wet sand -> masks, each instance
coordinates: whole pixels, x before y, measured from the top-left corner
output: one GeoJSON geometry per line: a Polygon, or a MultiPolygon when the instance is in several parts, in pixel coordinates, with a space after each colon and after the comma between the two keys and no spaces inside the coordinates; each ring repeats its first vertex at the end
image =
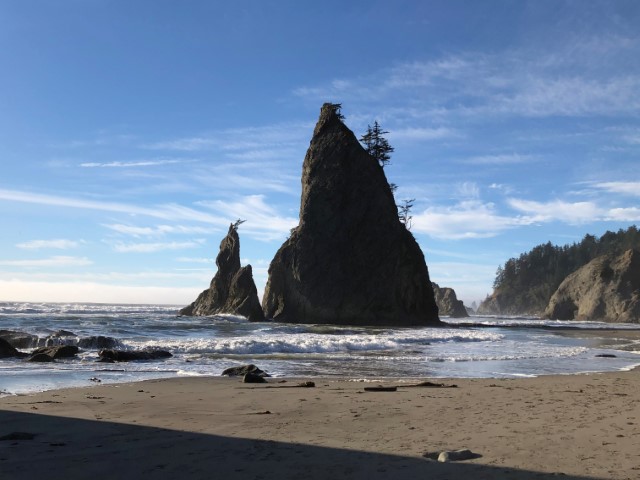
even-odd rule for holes
{"type": "Polygon", "coordinates": [[[237,378],[185,378],[52,391],[38,394],[0,398],[0,479],[7,480],[34,478],[45,475],[49,478],[80,479],[126,478],[261,479],[345,478],[496,479],[640,479],[640,370],[628,372],[519,379],[474,379],[436,380],[458,388],[407,387],[424,379],[386,381],[384,385],[399,387],[394,392],[368,392],[363,389],[378,384],[314,378],[315,388],[287,388],[307,379],[289,379],[285,384],[271,378],[267,385],[244,384],[237,378]],[[424,454],[468,448],[479,458],[449,463],[436,462],[424,454]]]}

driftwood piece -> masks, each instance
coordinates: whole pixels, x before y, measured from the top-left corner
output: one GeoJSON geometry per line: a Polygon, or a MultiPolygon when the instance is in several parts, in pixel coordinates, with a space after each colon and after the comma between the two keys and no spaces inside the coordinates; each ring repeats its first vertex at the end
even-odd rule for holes
{"type": "Polygon", "coordinates": [[[368,392],[393,392],[397,391],[397,387],[395,386],[387,386],[389,387],[381,386],[373,386],[371,387],[365,387],[364,390],[368,392]]]}
{"type": "Polygon", "coordinates": [[[435,383],[428,381],[424,381],[416,384],[402,385],[400,386],[403,387],[417,387],[440,388],[458,388],[457,384],[452,384],[448,385],[443,383],[435,383]]]}

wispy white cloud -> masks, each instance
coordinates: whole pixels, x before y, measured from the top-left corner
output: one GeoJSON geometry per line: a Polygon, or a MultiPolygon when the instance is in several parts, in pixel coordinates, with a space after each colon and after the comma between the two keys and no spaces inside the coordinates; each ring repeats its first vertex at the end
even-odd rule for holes
{"type": "Polygon", "coordinates": [[[611,193],[615,193],[627,195],[632,196],[640,197],[640,182],[636,181],[619,181],[617,182],[601,182],[592,184],[594,187],[611,193]]]}
{"type": "Polygon", "coordinates": [[[640,207],[620,207],[618,208],[612,208],[608,210],[606,216],[603,218],[606,220],[613,221],[632,222],[636,222],[640,221],[640,207]]]}
{"type": "Polygon", "coordinates": [[[500,212],[494,203],[484,203],[470,195],[468,200],[463,200],[452,206],[434,206],[413,215],[413,232],[423,233],[435,238],[446,239],[487,238],[494,237],[508,230],[524,226],[555,222],[560,222],[570,225],[582,225],[599,221],[618,221],[631,222],[640,221],[640,207],[632,206],[602,206],[592,201],[569,202],[562,200],[555,200],[544,202],[514,198],[508,198],[505,203],[518,214],[510,216],[500,212]]]}
{"type": "Polygon", "coordinates": [[[464,136],[458,131],[450,128],[442,127],[436,127],[434,128],[411,128],[395,129],[389,133],[389,139],[393,141],[426,141],[455,138],[458,138],[464,136]]]}
{"type": "Polygon", "coordinates": [[[71,249],[79,247],[83,242],[82,240],[78,241],[65,239],[52,239],[48,240],[34,240],[20,243],[16,244],[16,247],[22,249],[36,250],[39,249],[71,249]]]}
{"type": "Polygon", "coordinates": [[[174,159],[167,159],[165,160],[144,160],[128,162],[117,161],[107,162],[89,162],[81,163],[79,167],[88,168],[128,168],[139,167],[158,166],[176,164],[188,162],[192,162],[194,160],[174,159]]]}
{"type": "Polygon", "coordinates": [[[456,197],[466,199],[478,199],[480,196],[480,189],[476,183],[467,181],[457,184],[455,188],[456,197]]]}
{"type": "Polygon", "coordinates": [[[177,242],[165,242],[143,243],[129,243],[127,244],[119,242],[112,245],[115,252],[122,253],[151,253],[169,250],[180,250],[200,247],[204,242],[204,240],[195,240],[197,241],[177,242]]]}
{"type": "Polygon", "coordinates": [[[466,200],[452,206],[443,206],[429,207],[421,213],[413,215],[413,231],[426,234],[435,238],[448,239],[483,238],[493,237],[509,229],[519,226],[530,224],[534,221],[530,218],[518,216],[514,217],[505,216],[498,213],[495,205],[491,203],[483,203],[478,200],[466,200]]]}
{"type": "Polygon", "coordinates": [[[209,228],[193,226],[173,225],[159,225],[151,227],[143,227],[131,225],[119,224],[103,224],[102,226],[119,233],[136,237],[158,237],[170,234],[209,234],[220,230],[216,228],[209,228]]]}
{"type": "Polygon", "coordinates": [[[530,155],[523,155],[515,153],[509,154],[501,154],[489,155],[475,156],[460,160],[463,163],[473,165],[509,165],[530,162],[536,158],[530,155]]]}
{"type": "Polygon", "coordinates": [[[489,116],[526,117],[618,115],[623,114],[635,115],[640,107],[640,99],[636,93],[640,88],[640,75],[637,70],[616,68],[619,64],[634,62],[640,50],[640,44],[637,39],[612,40],[612,36],[571,38],[553,52],[543,49],[507,49],[491,54],[474,51],[461,52],[426,61],[413,61],[386,67],[366,77],[347,79],[339,84],[339,90],[333,82],[318,86],[297,88],[292,93],[297,96],[317,100],[329,98],[339,98],[352,104],[362,103],[371,107],[371,98],[375,98],[379,107],[392,103],[396,112],[406,109],[405,118],[414,117],[417,110],[425,118],[445,118],[452,117],[485,119],[489,116]]]}
{"type": "Polygon", "coordinates": [[[225,218],[184,206],[175,204],[169,204],[152,207],[144,207],[136,205],[113,202],[107,202],[45,194],[12,190],[0,189],[0,200],[36,204],[51,207],[64,207],[121,213],[132,215],[142,215],[169,220],[177,220],[181,221],[188,220],[223,226],[229,222],[225,218]]]}
{"type": "Polygon", "coordinates": [[[4,266],[19,267],[36,267],[40,268],[45,267],[69,267],[88,266],[94,264],[91,260],[85,257],[61,256],[51,256],[53,257],[42,259],[5,260],[0,260],[0,265],[4,266]]]}
{"type": "Polygon", "coordinates": [[[512,186],[504,184],[496,183],[492,183],[487,187],[491,190],[495,190],[507,195],[511,194],[514,192],[514,188],[512,186]]]}
{"type": "Polygon", "coordinates": [[[555,200],[547,202],[542,202],[512,198],[508,200],[508,204],[514,209],[529,215],[537,222],[561,221],[573,225],[577,225],[587,223],[593,221],[602,217],[602,209],[597,206],[594,202],[567,202],[560,200],[555,200]]]}
{"type": "Polygon", "coordinates": [[[175,259],[175,261],[185,263],[207,264],[211,264],[216,262],[213,258],[197,257],[179,257],[175,259]]]}
{"type": "Polygon", "coordinates": [[[247,221],[242,226],[242,231],[246,232],[254,238],[267,241],[280,239],[287,235],[291,228],[295,227],[298,223],[298,218],[282,216],[276,209],[266,203],[264,195],[250,195],[233,202],[218,200],[210,202],[200,202],[200,205],[205,206],[214,210],[225,212],[232,218],[240,218],[247,221]]]}
{"type": "Polygon", "coordinates": [[[205,137],[189,137],[186,138],[162,141],[155,142],[142,145],[142,148],[153,150],[165,150],[191,152],[211,149],[210,148],[217,145],[215,138],[205,137]]]}
{"type": "Polygon", "coordinates": [[[152,150],[181,151],[191,152],[195,151],[214,150],[237,152],[253,152],[253,158],[264,158],[265,152],[279,151],[296,146],[304,146],[305,141],[308,141],[309,130],[313,128],[312,124],[304,122],[293,123],[293,122],[253,127],[234,128],[215,131],[202,135],[145,144],[141,147],[152,150]]]}
{"type": "Polygon", "coordinates": [[[578,225],[585,224],[596,221],[640,221],[640,207],[603,207],[591,201],[575,202],[568,202],[560,200],[555,200],[547,202],[542,202],[518,199],[508,199],[508,204],[513,208],[530,216],[534,222],[543,222],[560,221],[572,225],[578,225]]]}
{"type": "MultiPolygon", "coordinates": [[[[206,208],[206,211],[175,204],[159,205],[152,208],[114,202],[104,202],[43,194],[0,189],[0,200],[30,203],[48,206],[53,206],[122,213],[130,215],[143,215],[168,220],[201,222],[226,229],[232,221],[242,217],[248,221],[244,230],[248,235],[261,240],[269,241],[281,238],[298,222],[297,218],[283,216],[272,206],[267,204],[265,195],[249,195],[236,202],[229,202],[220,200],[196,202],[201,207],[206,208]]],[[[132,227],[122,224],[104,224],[109,228],[124,234],[143,236],[150,236],[156,233],[161,235],[163,230],[167,233],[196,233],[198,229],[191,227],[169,226],[153,228],[141,227],[132,227]]]]}

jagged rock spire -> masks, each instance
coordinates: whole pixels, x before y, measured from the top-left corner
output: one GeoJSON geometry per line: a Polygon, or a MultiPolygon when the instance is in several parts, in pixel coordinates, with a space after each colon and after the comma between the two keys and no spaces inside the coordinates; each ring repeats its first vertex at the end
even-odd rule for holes
{"type": "Polygon", "coordinates": [[[269,268],[269,278],[263,300],[263,308],[267,317],[286,322],[379,325],[439,325],[438,312],[424,256],[413,236],[399,220],[393,195],[381,166],[362,147],[353,133],[343,123],[334,104],[324,104],[303,164],[302,189],[299,224],[278,251],[269,268]]]}
{"type": "Polygon", "coordinates": [[[208,289],[203,291],[194,302],[180,311],[181,315],[193,315],[200,316],[224,313],[241,315],[246,317],[251,321],[262,321],[264,317],[257,294],[257,290],[252,275],[252,269],[251,265],[240,267],[240,243],[236,226],[231,224],[228,233],[222,241],[216,261],[218,269],[210,284],[208,289]]]}

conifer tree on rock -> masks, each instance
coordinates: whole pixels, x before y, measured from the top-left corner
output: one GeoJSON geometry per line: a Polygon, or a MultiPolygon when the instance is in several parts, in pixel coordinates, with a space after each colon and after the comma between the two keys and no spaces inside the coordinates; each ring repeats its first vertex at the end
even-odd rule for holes
{"type": "Polygon", "coordinates": [[[218,270],[210,283],[210,287],[202,292],[192,304],[180,310],[180,315],[195,316],[203,316],[219,314],[234,314],[246,317],[251,321],[264,321],[264,315],[257,294],[257,290],[252,275],[252,268],[250,264],[242,268],[240,263],[238,226],[245,221],[239,220],[230,225],[227,236],[222,240],[216,262],[218,270]]]}
{"type": "Polygon", "coordinates": [[[381,165],[366,152],[353,133],[342,122],[332,104],[324,104],[303,164],[301,205],[299,224],[278,251],[271,263],[263,301],[265,316],[278,321],[297,323],[318,323],[348,325],[440,325],[433,291],[423,253],[412,235],[400,221],[392,192],[381,165]]]}
{"type": "Polygon", "coordinates": [[[381,166],[384,167],[390,163],[390,155],[394,150],[394,149],[383,135],[388,134],[388,130],[384,132],[376,120],[372,128],[369,124],[367,127],[367,132],[359,139],[364,145],[367,152],[378,161],[381,166]]]}

